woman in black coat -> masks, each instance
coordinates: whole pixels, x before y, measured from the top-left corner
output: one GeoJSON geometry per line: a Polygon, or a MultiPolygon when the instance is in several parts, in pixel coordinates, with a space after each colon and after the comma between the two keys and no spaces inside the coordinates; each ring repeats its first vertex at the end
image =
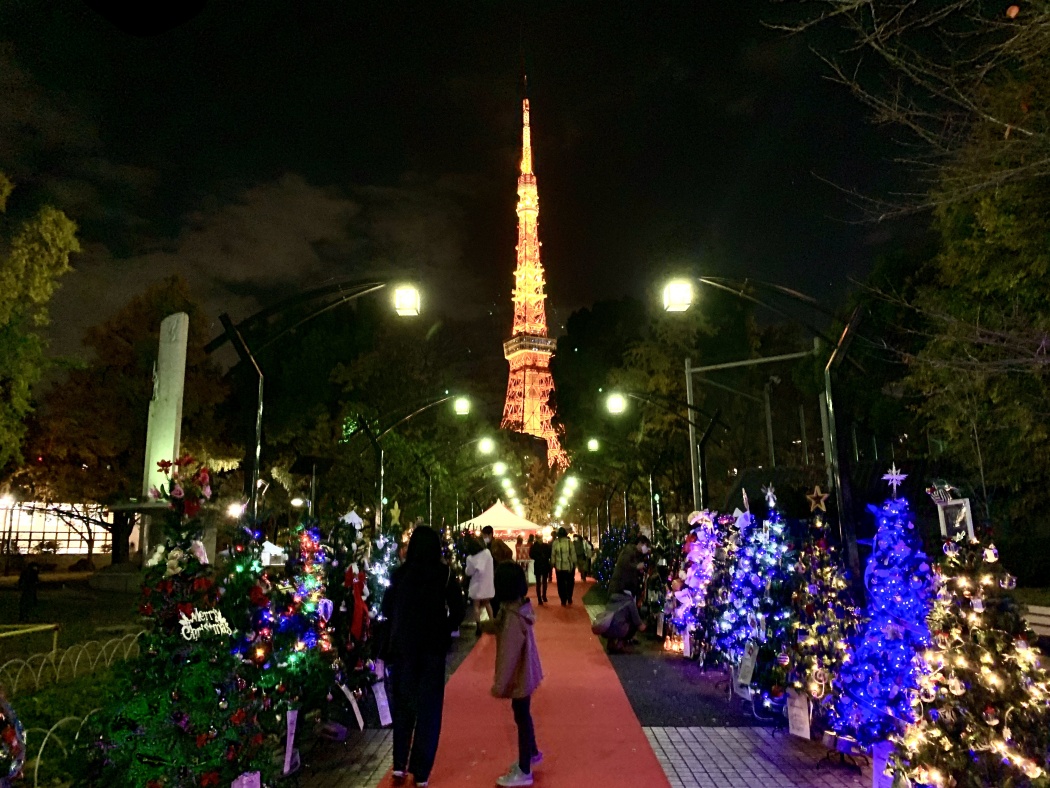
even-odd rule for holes
{"type": "Polygon", "coordinates": [[[439,535],[428,526],[416,526],[410,539],[404,564],[395,571],[383,601],[382,610],[389,629],[383,655],[388,662],[392,687],[394,781],[401,783],[410,772],[417,786],[426,786],[434,763],[440,735],[444,695],[446,657],[451,643],[451,633],[459,628],[465,613],[465,603],[460,585],[447,564],[443,563],[439,535]]]}

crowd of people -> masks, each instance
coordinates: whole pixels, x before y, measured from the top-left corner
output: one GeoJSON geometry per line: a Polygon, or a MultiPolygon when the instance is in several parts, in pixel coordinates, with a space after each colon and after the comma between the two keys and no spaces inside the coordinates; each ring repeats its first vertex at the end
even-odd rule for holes
{"type": "MultiPolygon", "coordinates": [[[[443,560],[439,533],[424,525],[417,525],[411,533],[403,563],[394,573],[383,601],[383,618],[387,625],[382,651],[392,687],[394,784],[404,785],[410,774],[416,786],[428,786],[439,743],[444,700],[445,660],[455,632],[461,629],[470,602],[478,635],[491,634],[497,639],[492,696],[509,700],[518,735],[518,759],[496,785],[509,787],[533,785],[532,768],[541,762],[531,712],[531,697],[544,678],[534,633],[536,614],[530,597],[529,568],[534,576],[534,599],[539,606],[547,605],[547,589],[553,571],[561,606],[572,606],[576,573],[587,580],[595,547],[577,533],[572,539],[565,528],[559,528],[548,542],[540,535],[518,536],[514,549],[495,536],[492,527],[483,528],[479,538],[468,543],[465,565],[466,592],[448,563],[443,560]]],[[[640,567],[617,561],[618,593],[637,583],[640,567]]],[[[640,621],[624,629],[624,639],[641,627],[640,621]]]]}

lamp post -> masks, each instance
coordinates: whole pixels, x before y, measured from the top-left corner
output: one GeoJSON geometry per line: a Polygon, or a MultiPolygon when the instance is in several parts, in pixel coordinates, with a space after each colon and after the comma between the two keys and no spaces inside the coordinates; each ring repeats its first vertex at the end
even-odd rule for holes
{"type": "MultiPolygon", "coordinates": [[[[332,299],[262,343],[255,352],[262,352],[282,338],[316,317],[371,293],[377,292],[388,286],[388,282],[368,281],[330,285],[304,292],[264,309],[235,325],[227,313],[221,314],[219,320],[225,331],[205,346],[206,353],[212,353],[228,341],[234,346],[240,360],[250,365],[258,378],[255,423],[255,444],[250,483],[248,508],[254,521],[258,516],[258,483],[260,476],[264,390],[264,373],[241,332],[264,324],[268,318],[289,308],[320,299],[332,299]]],[[[401,317],[419,315],[421,300],[418,288],[409,284],[401,284],[395,287],[394,310],[401,317]]]]}
{"type": "MultiPolygon", "coordinates": [[[[816,299],[784,286],[753,280],[738,282],[722,278],[701,276],[696,278],[700,283],[724,291],[802,325],[814,335],[814,353],[819,351],[821,339],[833,348],[824,370],[824,393],[822,413],[826,413],[826,464],[829,486],[834,487],[839,514],[840,538],[846,553],[848,562],[855,578],[860,578],[860,565],[855,530],[852,520],[850,495],[847,484],[843,483],[834,414],[831,369],[842,361],[854,335],[862,313],[859,307],[854,310],[837,342],[806,321],[800,320],[746,292],[747,284],[755,284],[804,304],[826,316],[835,318],[834,314],[822,307],[816,299]]],[[[664,310],[670,312],[684,312],[694,304],[695,294],[692,280],[677,279],[667,283],[663,291],[664,310]]],[[[755,365],[803,357],[811,353],[799,353],[729,363],[691,369],[688,358],[686,362],[687,394],[692,391],[691,376],[697,372],[755,365]]]]}

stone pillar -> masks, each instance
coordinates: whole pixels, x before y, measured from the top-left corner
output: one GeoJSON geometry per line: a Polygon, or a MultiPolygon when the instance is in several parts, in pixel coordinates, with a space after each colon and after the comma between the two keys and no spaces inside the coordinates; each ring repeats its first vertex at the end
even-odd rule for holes
{"type": "MultiPolygon", "coordinates": [[[[148,498],[150,489],[164,483],[166,477],[157,467],[161,460],[174,460],[179,457],[189,319],[187,313],[176,313],[165,318],[161,323],[158,356],[154,372],[154,388],[149,410],[142,495],[144,500],[148,498]]],[[[157,540],[149,522],[140,534],[143,559],[147,558],[157,540]]]]}

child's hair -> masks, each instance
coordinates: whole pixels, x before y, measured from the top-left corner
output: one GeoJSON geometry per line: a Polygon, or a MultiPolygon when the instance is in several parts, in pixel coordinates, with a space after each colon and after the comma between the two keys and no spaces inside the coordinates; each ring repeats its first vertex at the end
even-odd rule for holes
{"type": "Polygon", "coordinates": [[[526,576],[522,567],[516,563],[508,561],[500,564],[496,567],[494,577],[494,587],[496,600],[501,603],[515,601],[524,597],[528,592],[528,585],[526,576]]]}

